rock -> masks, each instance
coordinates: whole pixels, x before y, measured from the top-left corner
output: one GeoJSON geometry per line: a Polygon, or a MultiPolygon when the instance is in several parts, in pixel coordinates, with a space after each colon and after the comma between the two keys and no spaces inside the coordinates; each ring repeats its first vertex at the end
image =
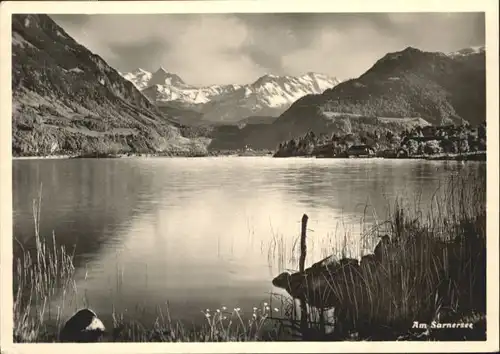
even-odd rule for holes
{"type": "Polygon", "coordinates": [[[359,266],[359,262],[357,259],[351,258],[342,258],[339,262],[341,266],[351,266],[355,267],[359,266]]]}
{"type": "Polygon", "coordinates": [[[294,298],[300,298],[304,296],[309,305],[319,308],[331,308],[339,305],[342,297],[349,292],[349,288],[353,288],[358,280],[361,273],[357,259],[344,258],[338,262],[332,261],[329,256],[328,258],[313,265],[302,273],[298,272],[293,274],[286,272],[282,273],[274,278],[272,282],[274,286],[284,289],[294,298]]]}
{"type": "Polygon", "coordinates": [[[60,333],[60,341],[65,342],[97,342],[101,340],[105,333],[105,327],[94,311],[87,308],[78,311],[66,322],[60,333]]]}
{"type": "Polygon", "coordinates": [[[310,267],[313,268],[324,267],[331,266],[337,264],[338,264],[338,262],[335,256],[331,255],[315,263],[310,267]]]}
{"type": "Polygon", "coordinates": [[[369,273],[375,271],[377,266],[379,263],[375,255],[373,254],[364,255],[361,259],[360,265],[361,271],[365,273],[369,273]]]}
{"type": "Polygon", "coordinates": [[[382,261],[387,255],[390,247],[391,241],[390,237],[387,234],[382,237],[380,241],[375,248],[374,253],[375,256],[378,261],[382,261]]]}

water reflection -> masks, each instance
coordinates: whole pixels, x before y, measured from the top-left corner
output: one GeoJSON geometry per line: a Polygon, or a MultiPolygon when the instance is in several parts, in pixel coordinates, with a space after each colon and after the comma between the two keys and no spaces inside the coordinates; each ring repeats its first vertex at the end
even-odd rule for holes
{"type": "Polygon", "coordinates": [[[340,244],[348,241],[348,254],[358,256],[366,251],[359,243],[362,221],[383,220],[396,195],[412,198],[420,192],[422,205],[428,202],[441,182],[459,169],[478,170],[482,164],[414,161],[243,158],[203,158],[199,159],[146,159],[15,161],[13,165],[14,177],[14,235],[25,244],[29,244],[33,234],[31,199],[37,196],[39,185],[43,182],[42,235],[56,234],[58,242],[71,248],[75,245],[78,258],[77,282],[80,300],[84,297],[105,318],[114,309],[132,311],[137,305],[153,314],[157,307],[169,300],[172,317],[190,321],[200,319],[200,309],[224,306],[248,308],[269,298],[267,293],[273,290],[269,280],[285,268],[296,268],[296,253],[292,252],[300,229],[300,218],[304,212],[310,216],[307,265],[339,249],[340,244]]]}

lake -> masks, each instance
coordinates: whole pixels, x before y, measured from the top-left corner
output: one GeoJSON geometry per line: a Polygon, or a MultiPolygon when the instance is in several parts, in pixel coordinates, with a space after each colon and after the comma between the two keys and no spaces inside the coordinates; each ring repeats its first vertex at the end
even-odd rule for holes
{"type": "MultiPolygon", "coordinates": [[[[344,251],[355,258],[372,251],[377,239],[362,237],[363,231],[375,222],[384,221],[397,196],[406,199],[413,205],[419,203],[423,210],[429,210],[430,201],[449,176],[462,170],[485,173],[485,163],[471,162],[367,159],[273,159],[269,157],[214,157],[210,158],[158,158],[13,160],[14,237],[27,248],[33,241],[34,229],[32,203],[41,190],[42,198],[40,234],[44,237],[55,235],[57,242],[75,252],[77,296],[63,307],[65,316],[87,303],[106,321],[114,309],[136,319],[153,319],[159,306],[168,307],[172,319],[198,323],[205,319],[199,311],[224,307],[231,309],[238,307],[244,312],[269,301],[271,292],[280,292],[271,285],[272,278],[287,269],[297,269],[300,221],[304,212],[309,216],[307,266],[330,254],[344,251]]],[[[62,306],[59,299],[50,308],[62,306]]]]}

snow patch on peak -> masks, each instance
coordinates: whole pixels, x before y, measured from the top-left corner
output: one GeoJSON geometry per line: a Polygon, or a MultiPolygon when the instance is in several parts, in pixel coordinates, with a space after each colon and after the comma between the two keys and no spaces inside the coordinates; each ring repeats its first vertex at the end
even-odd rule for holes
{"type": "Polygon", "coordinates": [[[131,82],[140,90],[141,90],[147,87],[150,80],[152,76],[152,73],[140,68],[137,69],[129,73],[121,74],[124,78],[131,82]]]}
{"type": "Polygon", "coordinates": [[[302,78],[311,78],[324,77],[328,77],[327,75],[320,73],[310,72],[308,72],[300,76],[302,78]]]}
{"type": "Polygon", "coordinates": [[[141,68],[137,68],[137,69],[131,72],[132,73],[144,73],[151,74],[151,73],[141,68]]]}
{"type": "Polygon", "coordinates": [[[473,46],[471,47],[465,48],[449,53],[448,52],[448,56],[453,57],[461,57],[466,56],[483,53],[485,52],[485,46],[473,46]]]}
{"type": "Polygon", "coordinates": [[[263,110],[270,109],[278,113],[286,109],[297,100],[306,95],[323,93],[327,89],[334,87],[340,82],[337,78],[333,78],[324,74],[309,72],[301,76],[281,76],[268,73],[258,78],[255,82],[244,85],[214,85],[203,87],[196,87],[186,84],[175,74],[169,73],[162,67],[153,73],[138,71],[122,75],[127,79],[132,82],[148,97],[159,104],[171,101],[180,101],[186,104],[194,105],[201,109],[212,119],[224,119],[238,115],[241,110],[257,113],[263,110]]]}
{"type": "Polygon", "coordinates": [[[168,74],[168,71],[162,66],[161,65],[155,73],[161,73],[168,74]]]}
{"type": "Polygon", "coordinates": [[[152,74],[150,78],[149,77],[148,85],[160,84],[164,85],[185,86],[185,84],[183,80],[177,75],[172,73],[167,72],[163,67],[160,67],[156,72],[152,74]]]}

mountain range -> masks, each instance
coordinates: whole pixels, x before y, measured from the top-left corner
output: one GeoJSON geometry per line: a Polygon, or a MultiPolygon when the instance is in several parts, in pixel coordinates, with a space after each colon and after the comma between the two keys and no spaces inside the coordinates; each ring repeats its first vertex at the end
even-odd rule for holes
{"type": "Polygon", "coordinates": [[[411,118],[418,117],[437,125],[469,123],[476,124],[485,120],[486,104],[485,100],[486,78],[484,49],[476,51],[461,51],[462,55],[447,55],[437,52],[427,52],[409,47],[401,51],[387,54],[379,60],[368,70],[358,78],[343,82],[319,95],[309,95],[300,99],[278,118],[277,123],[301,124],[303,120],[320,120],[327,125],[335,122],[336,118],[342,115],[353,117],[357,116],[377,118],[383,117],[392,118],[411,118]]]}
{"type": "Polygon", "coordinates": [[[12,147],[14,155],[75,154],[125,152],[159,152],[176,155],[205,154],[208,142],[204,139],[189,139],[183,136],[182,127],[171,117],[163,113],[152,103],[129,81],[125,79],[101,58],[79,44],[47,15],[23,15],[17,14],[12,16],[12,124],[12,147]]]}
{"type": "Polygon", "coordinates": [[[100,57],[79,44],[47,15],[14,15],[12,19],[12,146],[14,155],[43,155],[68,153],[157,152],[169,155],[204,155],[210,149],[236,149],[246,147],[273,149],[280,143],[312,131],[316,133],[355,133],[361,131],[400,131],[417,125],[470,124],[475,125],[486,120],[486,76],[484,47],[467,48],[451,53],[427,52],[411,47],[385,55],[359,77],[342,82],[322,74],[308,73],[299,77],[266,75],[249,84],[214,85],[206,87],[197,87],[185,83],[179,76],[161,68],[153,73],[140,69],[123,74],[111,67],[100,57]]]}
{"type": "Polygon", "coordinates": [[[360,77],[342,82],[320,94],[306,95],[296,101],[270,125],[255,126],[241,129],[240,134],[232,134],[221,133],[211,142],[211,147],[236,148],[247,146],[258,148],[274,149],[280,142],[304,135],[309,131],[317,133],[356,133],[360,131],[399,131],[429,124],[438,125],[470,123],[474,126],[486,120],[486,88],[485,47],[465,49],[448,54],[437,52],[427,52],[410,47],[401,51],[386,54],[360,77]]]}
{"type": "MultiPolygon", "coordinates": [[[[147,97],[159,107],[172,107],[200,113],[199,118],[200,122],[234,123],[252,116],[266,116],[277,117],[287,109],[296,100],[308,94],[319,94],[336,85],[341,81],[322,74],[311,72],[298,77],[288,76],[279,76],[267,74],[259,78],[253,83],[242,85],[237,84],[221,85],[213,85],[205,87],[198,87],[186,84],[178,75],[169,72],[161,67],[153,73],[139,69],[121,75],[133,83],[147,97]]],[[[195,123],[190,119],[188,123],[195,123]]]]}

